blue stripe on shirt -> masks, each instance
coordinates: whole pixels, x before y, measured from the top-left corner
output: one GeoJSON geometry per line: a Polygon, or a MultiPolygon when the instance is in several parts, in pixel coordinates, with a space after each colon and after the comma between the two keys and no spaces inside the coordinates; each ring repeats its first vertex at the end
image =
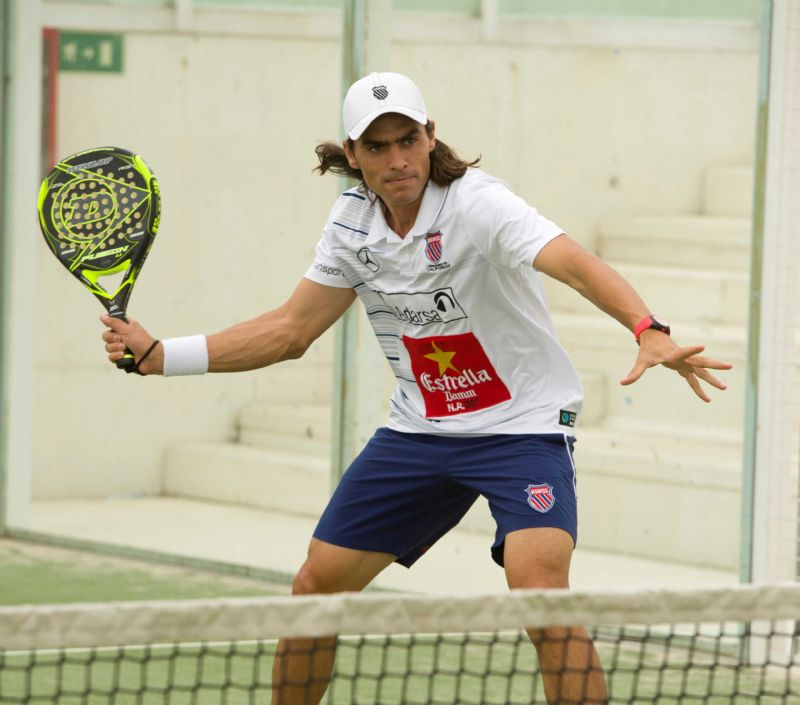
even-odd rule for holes
{"type": "Polygon", "coordinates": [[[333,224],[351,231],[359,233],[365,235],[365,236],[369,234],[368,232],[355,228],[346,225],[337,221],[333,221],[333,224]]]}

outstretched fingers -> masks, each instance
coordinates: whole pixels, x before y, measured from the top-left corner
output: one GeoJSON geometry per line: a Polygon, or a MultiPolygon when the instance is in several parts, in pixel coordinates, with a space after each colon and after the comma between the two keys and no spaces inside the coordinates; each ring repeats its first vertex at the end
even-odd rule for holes
{"type": "Polygon", "coordinates": [[[680,372],[681,376],[685,378],[690,387],[696,395],[703,401],[707,403],[711,403],[711,398],[706,394],[699,382],[696,374],[680,372]]]}
{"type": "Polygon", "coordinates": [[[674,348],[667,352],[653,350],[652,346],[649,350],[641,349],[632,370],[620,383],[624,385],[630,385],[640,379],[647,369],[660,364],[677,372],[682,376],[695,394],[706,403],[712,401],[701,385],[701,381],[719,390],[725,390],[728,386],[708,370],[728,370],[732,368],[732,364],[705,357],[700,354],[706,349],[701,345],[678,348],[674,348]]]}
{"type": "Polygon", "coordinates": [[[634,366],[627,376],[620,381],[620,385],[626,386],[632,384],[642,377],[642,376],[647,369],[652,366],[641,360],[637,359],[637,360],[634,366]]]}

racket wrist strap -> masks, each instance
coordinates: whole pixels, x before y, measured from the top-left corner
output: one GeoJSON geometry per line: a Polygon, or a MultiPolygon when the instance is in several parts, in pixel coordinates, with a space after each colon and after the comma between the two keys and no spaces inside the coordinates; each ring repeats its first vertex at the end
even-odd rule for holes
{"type": "Polygon", "coordinates": [[[163,376],[193,375],[204,374],[208,371],[209,364],[207,343],[205,335],[190,336],[162,339],[164,360],[163,365],[163,376]]]}

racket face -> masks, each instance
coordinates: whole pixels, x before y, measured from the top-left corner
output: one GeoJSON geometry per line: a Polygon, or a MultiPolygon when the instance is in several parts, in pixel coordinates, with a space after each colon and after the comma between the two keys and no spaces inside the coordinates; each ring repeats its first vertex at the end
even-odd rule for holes
{"type": "Polygon", "coordinates": [[[133,285],[154,240],[160,219],[160,195],[157,181],[143,160],[128,150],[112,147],[104,147],[81,152],[60,161],[43,181],[39,192],[38,209],[41,229],[48,246],[59,261],[99,299],[110,315],[123,318],[133,285]],[[121,274],[116,287],[108,291],[99,281],[101,277],[121,274]]]}

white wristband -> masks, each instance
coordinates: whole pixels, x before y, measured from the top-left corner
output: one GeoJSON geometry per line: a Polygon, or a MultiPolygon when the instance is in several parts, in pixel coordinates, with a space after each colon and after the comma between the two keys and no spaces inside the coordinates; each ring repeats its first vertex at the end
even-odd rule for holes
{"type": "Polygon", "coordinates": [[[204,335],[188,336],[164,339],[161,341],[163,348],[163,376],[171,376],[205,374],[209,367],[207,341],[204,335]]]}

